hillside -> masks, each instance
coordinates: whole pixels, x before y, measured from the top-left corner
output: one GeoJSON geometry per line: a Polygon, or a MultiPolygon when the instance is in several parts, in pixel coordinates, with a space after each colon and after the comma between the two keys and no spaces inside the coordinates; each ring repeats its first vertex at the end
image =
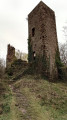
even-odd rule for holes
{"type": "MultiPolygon", "coordinates": [[[[0,99],[0,120],[67,120],[67,88],[67,83],[60,82],[54,83],[50,82],[47,80],[41,78],[39,74],[39,76],[33,75],[26,75],[22,77],[21,78],[14,82],[10,82],[9,85],[7,84],[5,84],[5,91],[2,95],[0,99]]],[[[8,80],[10,81],[10,79],[8,80]]]]}

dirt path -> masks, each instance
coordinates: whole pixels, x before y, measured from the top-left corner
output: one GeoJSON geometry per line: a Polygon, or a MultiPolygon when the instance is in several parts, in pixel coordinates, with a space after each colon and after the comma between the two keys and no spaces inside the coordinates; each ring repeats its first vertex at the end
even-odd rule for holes
{"type": "Polygon", "coordinates": [[[13,85],[9,85],[11,92],[12,96],[11,103],[10,109],[11,107],[11,119],[14,120],[19,120],[16,114],[17,112],[16,111],[16,107],[15,106],[16,102],[13,90],[13,85]]]}
{"type": "MultiPolygon", "coordinates": [[[[28,112],[27,109],[29,109],[30,106],[29,105],[28,101],[26,97],[23,93],[20,92],[20,89],[16,89],[15,90],[14,85],[10,85],[10,88],[14,97],[15,97],[15,106],[17,109],[19,113],[19,120],[33,120],[31,116],[28,112]]],[[[17,120],[17,119],[16,118],[16,120],[17,120]]]]}

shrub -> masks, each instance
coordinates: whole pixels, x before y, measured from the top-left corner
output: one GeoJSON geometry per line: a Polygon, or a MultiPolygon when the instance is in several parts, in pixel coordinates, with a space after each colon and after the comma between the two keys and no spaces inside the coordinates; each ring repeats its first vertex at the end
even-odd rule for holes
{"type": "Polygon", "coordinates": [[[11,66],[15,66],[18,65],[18,66],[22,65],[23,61],[20,59],[18,59],[14,61],[11,65],[11,66]]]}
{"type": "Polygon", "coordinates": [[[14,75],[13,74],[14,69],[11,67],[6,69],[6,73],[10,76],[14,75]]]}
{"type": "Polygon", "coordinates": [[[3,111],[6,113],[10,112],[10,107],[8,103],[4,104],[3,105],[3,111]]]}
{"type": "Polygon", "coordinates": [[[29,37],[28,42],[28,61],[31,62],[33,57],[32,54],[33,54],[31,42],[31,37],[29,37]]]}
{"type": "Polygon", "coordinates": [[[4,75],[5,67],[4,63],[5,63],[3,59],[0,59],[0,77],[1,79],[4,75]]]}
{"type": "Polygon", "coordinates": [[[64,74],[62,68],[64,66],[62,62],[61,61],[59,51],[57,50],[56,52],[55,61],[58,71],[58,75],[59,79],[63,79],[64,75],[62,74],[64,74]]]}

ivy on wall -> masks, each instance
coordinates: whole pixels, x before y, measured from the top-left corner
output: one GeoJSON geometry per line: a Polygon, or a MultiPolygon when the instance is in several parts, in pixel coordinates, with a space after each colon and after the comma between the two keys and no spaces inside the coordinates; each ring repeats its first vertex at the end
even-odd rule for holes
{"type": "Polygon", "coordinates": [[[45,54],[42,56],[42,76],[43,74],[46,78],[48,76],[49,72],[50,65],[49,62],[50,64],[49,58],[48,60],[45,54]]]}
{"type": "Polygon", "coordinates": [[[55,57],[55,62],[57,66],[57,68],[62,67],[63,67],[63,65],[61,61],[59,51],[57,49],[55,57]]]}
{"type": "Polygon", "coordinates": [[[55,59],[55,63],[57,67],[58,71],[58,76],[59,78],[63,78],[63,74],[62,67],[64,66],[62,62],[61,61],[60,57],[59,50],[56,51],[55,59]]]}
{"type": "Polygon", "coordinates": [[[31,37],[29,35],[28,42],[28,62],[31,62],[33,58],[33,54],[31,42],[31,37]]]}
{"type": "Polygon", "coordinates": [[[29,35],[28,42],[28,61],[31,65],[30,66],[31,72],[32,70],[34,74],[36,72],[37,73],[41,72],[42,75],[46,75],[47,76],[49,69],[49,65],[50,61],[48,60],[47,59],[45,54],[41,55],[36,55],[35,59],[33,59],[33,53],[31,41],[31,37],[29,35]]]}

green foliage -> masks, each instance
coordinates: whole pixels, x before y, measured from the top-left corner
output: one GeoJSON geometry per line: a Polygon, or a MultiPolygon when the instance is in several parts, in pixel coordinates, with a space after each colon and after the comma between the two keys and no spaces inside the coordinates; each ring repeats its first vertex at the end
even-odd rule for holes
{"type": "Polygon", "coordinates": [[[13,70],[14,71],[13,67],[9,67],[11,68],[6,69],[6,73],[10,76],[14,75],[13,74],[13,70]]]}
{"type": "Polygon", "coordinates": [[[63,79],[64,74],[62,70],[63,64],[61,61],[59,51],[57,50],[56,52],[55,61],[58,71],[58,77],[61,79],[63,79]]]}
{"type": "Polygon", "coordinates": [[[11,91],[9,91],[9,92],[4,94],[3,97],[4,101],[3,106],[3,112],[6,113],[10,112],[10,107],[12,96],[11,91]]]}
{"type": "Polygon", "coordinates": [[[63,63],[61,61],[59,51],[58,50],[56,51],[55,62],[57,66],[57,68],[63,67],[63,63]]]}
{"type": "Polygon", "coordinates": [[[6,102],[3,106],[3,111],[6,113],[10,112],[10,105],[7,103],[6,102]]]}
{"type": "Polygon", "coordinates": [[[28,61],[31,62],[32,60],[32,56],[33,54],[31,42],[31,37],[29,37],[28,42],[28,61]]]}
{"type": "Polygon", "coordinates": [[[5,64],[4,60],[0,58],[0,78],[3,78],[5,69],[5,64]]]}
{"type": "Polygon", "coordinates": [[[64,67],[60,67],[62,68],[60,69],[62,73],[60,78],[64,81],[66,81],[67,79],[67,67],[66,66],[62,66],[64,67]]]}
{"type": "Polygon", "coordinates": [[[32,62],[31,66],[30,64],[31,68],[30,66],[28,70],[32,72],[30,73],[36,73],[34,72],[39,73],[39,72],[43,75],[45,75],[45,71],[46,72],[46,76],[47,76],[48,68],[48,63],[46,59],[46,56],[45,55],[41,56],[36,56],[34,61],[33,59],[33,54],[31,42],[31,37],[29,37],[28,42],[28,59],[29,63],[32,62]],[[40,69],[39,70],[39,68],[40,68],[40,69]]]}
{"type": "Polygon", "coordinates": [[[44,78],[47,78],[47,75],[49,71],[48,68],[49,68],[48,65],[49,65],[47,60],[46,59],[45,55],[43,56],[39,56],[37,55],[35,59],[34,61],[33,59],[33,61],[29,63],[29,67],[28,68],[24,73],[25,74],[42,74],[40,75],[44,78]]]}
{"type": "Polygon", "coordinates": [[[11,66],[15,66],[18,65],[18,66],[22,65],[23,61],[20,59],[18,59],[14,61],[11,65],[11,66]]]}
{"type": "Polygon", "coordinates": [[[46,56],[44,54],[41,59],[42,59],[42,75],[46,77],[48,76],[49,68],[48,60],[46,60],[46,56]]]}
{"type": "Polygon", "coordinates": [[[19,74],[19,72],[27,66],[27,62],[25,61],[20,60],[22,59],[17,59],[19,60],[15,60],[8,69],[7,67],[6,70],[6,74],[7,72],[8,76],[12,76],[11,77],[18,72],[19,74]],[[20,71],[18,71],[18,70],[19,70],[20,71]]]}

